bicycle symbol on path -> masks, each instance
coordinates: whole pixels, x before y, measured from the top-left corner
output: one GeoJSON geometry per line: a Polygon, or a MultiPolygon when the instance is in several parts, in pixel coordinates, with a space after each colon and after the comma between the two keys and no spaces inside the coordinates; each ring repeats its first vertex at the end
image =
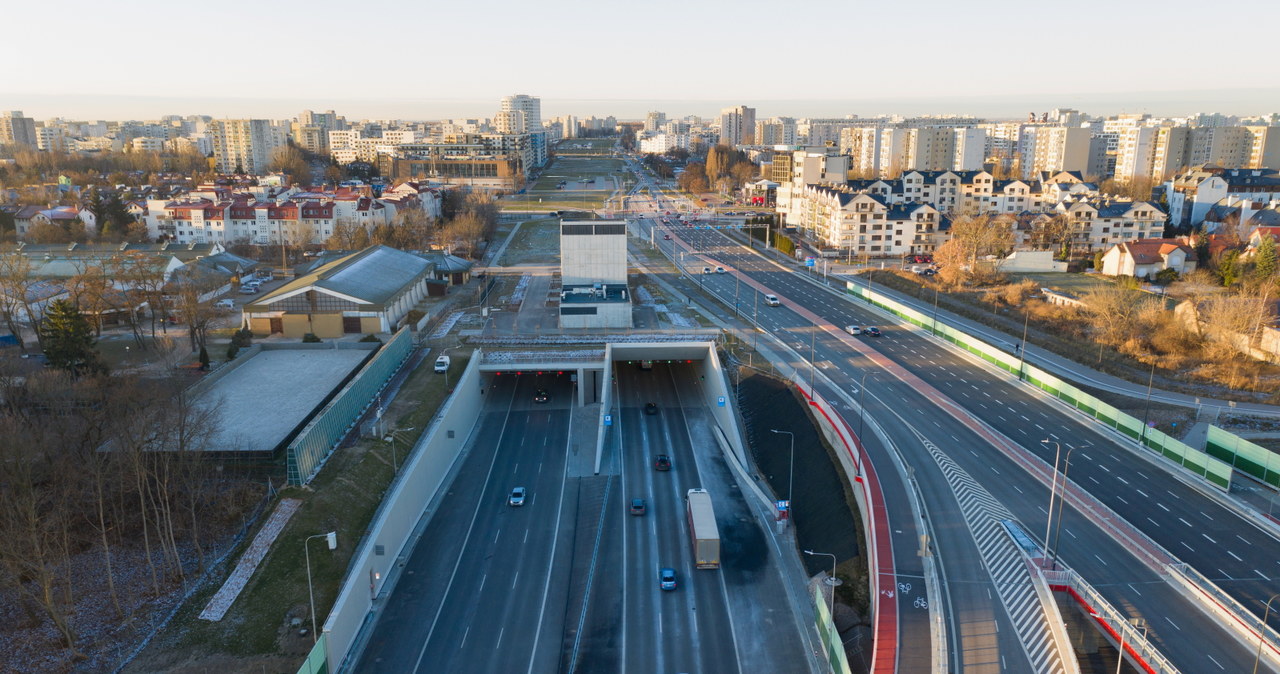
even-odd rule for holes
{"type": "Polygon", "coordinates": [[[918,609],[928,609],[928,601],[923,597],[917,596],[914,601],[914,607],[918,609]]]}
{"type": "Polygon", "coordinates": [[[907,594],[912,590],[912,585],[909,583],[898,582],[897,586],[900,594],[907,594]]]}

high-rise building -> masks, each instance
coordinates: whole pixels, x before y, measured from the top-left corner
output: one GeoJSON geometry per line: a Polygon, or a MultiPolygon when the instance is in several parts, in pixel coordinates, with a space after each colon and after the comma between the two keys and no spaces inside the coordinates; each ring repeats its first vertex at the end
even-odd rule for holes
{"type": "Polygon", "coordinates": [[[494,127],[496,132],[502,134],[518,134],[527,133],[527,126],[524,112],[520,110],[503,110],[496,114],[494,120],[494,127]]]}
{"type": "Polygon", "coordinates": [[[786,117],[776,117],[771,119],[759,121],[755,123],[754,144],[766,146],[779,145],[797,145],[797,126],[794,118],[786,117]]]}
{"type": "Polygon", "coordinates": [[[1116,154],[1114,176],[1118,181],[1127,182],[1148,178],[1162,181],[1185,164],[1188,133],[1188,127],[1156,126],[1131,127],[1121,133],[1116,154]]]}
{"type": "Polygon", "coordinates": [[[328,138],[330,131],[338,131],[346,129],[347,125],[345,118],[330,110],[323,113],[316,113],[310,110],[304,110],[298,116],[296,121],[291,124],[291,134],[295,143],[303,149],[316,154],[328,154],[330,150],[328,138]]]}
{"type": "Polygon", "coordinates": [[[500,112],[510,112],[517,111],[523,113],[525,128],[524,132],[531,133],[540,132],[542,128],[540,98],[521,94],[503,97],[501,101],[500,112]]]}
{"type": "Polygon", "coordinates": [[[1246,127],[1253,136],[1251,143],[1247,168],[1259,168],[1280,169],[1280,126],[1250,126],[1246,127]]]}
{"type": "Polygon", "coordinates": [[[239,170],[248,174],[261,175],[268,170],[274,150],[287,144],[284,131],[270,120],[254,119],[233,120],[215,120],[210,125],[218,171],[230,174],[239,170]]]}
{"type": "Polygon", "coordinates": [[[38,145],[38,140],[34,118],[25,117],[21,111],[8,111],[0,115],[0,145],[20,145],[35,149],[38,145]]]}
{"type": "Polygon", "coordinates": [[[1218,127],[1193,127],[1189,133],[1186,165],[1193,166],[1212,164],[1225,168],[1241,168],[1246,166],[1251,159],[1254,134],[1246,127],[1222,126],[1218,127]]]}
{"type": "Polygon", "coordinates": [[[755,128],[755,109],[745,106],[737,106],[721,110],[719,120],[720,126],[719,143],[732,146],[746,143],[754,134],[755,128]]]}
{"type": "Polygon", "coordinates": [[[1018,147],[1022,178],[1028,178],[1039,171],[1087,171],[1089,166],[1089,150],[1092,133],[1090,129],[1082,127],[1043,126],[1038,125],[1024,127],[1018,147]]]}
{"type": "Polygon", "coordinates": [[[666,113],[658,111],[649,111],[645,117],[644,131],[652,133],[658,133],[667,122],[666,113]]]}

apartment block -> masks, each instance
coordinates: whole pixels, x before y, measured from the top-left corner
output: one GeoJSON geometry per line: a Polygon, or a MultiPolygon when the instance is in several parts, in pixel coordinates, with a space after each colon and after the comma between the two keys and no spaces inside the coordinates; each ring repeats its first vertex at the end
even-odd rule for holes
{"type": "Polygon", "coordinates": [[[731,146],[743,144],[754,135],[755,127],[755,109],[747,106],[737,106],[721,110],[719,118],[719,143],[731,146]]]}
{"type": "Polygon", "coordinates": [[[25,117],[21,111],[8,111],[0,114],[0,146],[7,145],[16,145],[31,148],[37,148],[38,144],[35,121],[33,118],[25,117]]]}
{"type": "Polygon", "coordinates": [[[282,129],[269,120],[255,119],[239,119],[235,120],[215,120],[210,125],[210,133],[213,139],[214,155],[218,171],[227,174],[241,172],[252,175],[261,175],[267,173],[274,151],[278,148],[286,145],[286,135],[282,129]]]}
{"type": "Polygon", "coordinates": [[[797,141],[797,126],[794,118],[784,117],[776,117],[768,120],[757,121],[755,125],[754,144],[771,146],[776,145],[795,145],[797,141]]]}

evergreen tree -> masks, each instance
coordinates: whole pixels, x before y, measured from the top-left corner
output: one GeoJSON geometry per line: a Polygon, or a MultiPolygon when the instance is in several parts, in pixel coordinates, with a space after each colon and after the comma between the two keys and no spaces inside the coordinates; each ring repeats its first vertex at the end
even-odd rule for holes
{"type": "Polygon", "coordinates": [[[91,326],[74,304],[65,300],[56,300],[50,304],[41,328],[43,348],[50,366],[68,371],[74,376],[93,374],[105,374],[107,370],[94,347],[96,343],[91,326]]]}
{"type": "Polygon", "coordinates": [[[1276,242],[1272,236],[1263,234],[1254,256],[1255,263],[1254,274],[1260,280],[1268,280],[1273,278],[1276,274],[1278,263],[1276,242]]]}

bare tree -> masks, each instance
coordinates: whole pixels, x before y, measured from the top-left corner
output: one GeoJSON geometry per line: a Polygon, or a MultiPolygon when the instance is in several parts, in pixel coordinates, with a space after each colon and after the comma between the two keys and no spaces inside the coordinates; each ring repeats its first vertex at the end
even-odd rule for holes
{"type": "Polygon", "coordinates": [[[987,270],[980,266],[980,258],[1005,251],[1011,246],[1013,238],[1012,224],[1006,219],[984,215],[980,216],[960,216],[953,221],[949,240],[939,247],[934,257],[943,265],[944,278],[950,282],[964,285],[974,278],[984,276],[987,270]]]}

